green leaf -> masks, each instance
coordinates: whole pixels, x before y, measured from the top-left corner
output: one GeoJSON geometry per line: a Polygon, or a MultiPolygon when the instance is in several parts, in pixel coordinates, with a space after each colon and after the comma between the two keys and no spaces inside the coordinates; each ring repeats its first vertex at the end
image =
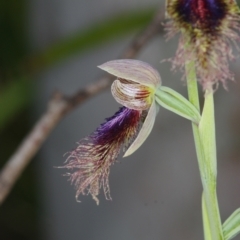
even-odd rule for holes
{"type": "Polygon", "coordinates": [[[236,235],[240,233],[240,208],[238,209],[231,214],[229,218],[225,221],[223,225],[223,229],[224,239],[227,240],[234,238],[236,235]]]}
{"type": "Polygon", "coordinates": [[[5,75],[5,71],[10,71],[10,75],[12,73],[11,69],[13,68],[25,57],[30,45],[28,41],[29,38],[27,24],[26,24],[28,13],[28,9],[29,9],[27,0],[2,0],[0,3],[0,34],[1,38],[0,39],[0,61],[1,81],[5,75]]]}
{"type": "Polygon", "coordinates": [[[161,86],[156,92],[156,100],[158,104],[167,109],[183,117],[192,121],[193,122],[198,124],[201,118],[200,114],[196,107],[191,103],[184,97],[175,91],[167,87],[161,86]]]}
{"type": "Polygon", "coordinates": [[[23,77],[17,80],[13,81],[12,81],[2,90],[0,92],[0,131],[5,127],[12,118],[16,116],[16,114],[26,107],[30,102],[31,98],[31,83],[25,78],[23,77]]]}
{"type": "Polygon", "coordinates": [[[44,52],[40,53],[33,57],[33,61],[42,64],[46,67],[56,63],[74,54],[80,53],[93,48],[98,47],[112,40],[117,39],[126,35],[133,32],[134,30],[142,28],[150,22],[153,16],[154,10],[152,9],[146,9],[138,11],[126,12],[107,19],[104,22],[96,23],[85,30],[78,32],[64,40],[60,41],[54,45],[45,50],[44,52]]]}

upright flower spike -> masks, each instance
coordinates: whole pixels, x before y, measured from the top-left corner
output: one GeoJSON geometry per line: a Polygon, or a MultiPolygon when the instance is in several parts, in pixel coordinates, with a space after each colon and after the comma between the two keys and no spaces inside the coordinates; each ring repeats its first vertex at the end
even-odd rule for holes
{"type": "Polygon", "coordinates": [[[204,89],[211,88],[215,83],[216,85],[220,80],[226,88],[226,79],[233,79],[233,75],[229,69],[229,60],[235,59],[232,52],[232,44],[236,46],[236,42],[240,40],[238,33],[240,26],[239,22],[240,18],[239,13],[239,9],[235,1],[236,0],[167,0],[167,15],[170,19],[166,25],[169,38],[181,31],[181,35],[177,52],[176,57],[172,60],[174,69],[178,67],[183,68],[185,63],[189,61],[194,61],[198,78],[204,89]]]}
{"type": "Polygon", "coordinates": [[[98,195],[102,187],[107,200],[111,199],[109,185],[109,179],[110,167],[116,160],[122,147],[125,152],[124,156],[128,156],[138,149],[145,140],[152,129],[157,111],[157,106],[155,102],[155,91],[161,82],[158,72],[149,65],[140,61],[134,60],[117,60],[108,62],[98,67],[118,77],[114,82],[112,86],[112,92],[117,101],[125,106],[122,108],[111,117],[106,119],[106,122],[102,124],[89,136],[81,140],[77,148],[70,152],[65,164],[62,168],[66,168],[72,172],[66,174],[70,179],[71,183],[75,185],[77,190],[76,197],[78,200],[79,195],[91,194],[96,203],[99,204],[98,195]]]}

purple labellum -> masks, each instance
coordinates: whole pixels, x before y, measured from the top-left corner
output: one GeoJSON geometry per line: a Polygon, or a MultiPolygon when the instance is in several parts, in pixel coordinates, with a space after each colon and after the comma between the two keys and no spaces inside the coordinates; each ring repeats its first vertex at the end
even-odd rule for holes
{"type": "Polygon", "coordinates": [[[80,195],[91,194],[98,205],[99,201],[97,197],[101,188],[103,189],[106,199],[111,199],[109,185],[109,179],[110,167],[116,160],[122,147],[126,148],[132,140],[133,141],[139,130],[139,127],[142,122],[142,111],[133,110],[123,107],[111,117],[106,119],[105,123],[101,124],[99,128],[88,137],[80,141],[78,147],[70,153],[66,164],[61,168],[66,168],[73,171],[66,174],[73,185],[74,183],[77,189],[76,198],[80,195]]]}
{"type": "Polygon", "coordinates": [[[129,109],[125,107],[121,107],[118,112],[117,112],[111,117],[107,118],[105,123],[101,124],[99,128],[89,137],[92,138],[94,144],[104,145],[108,144],[112,144],[114,142],[122,142],[126,140],[126,136],[131,137],[132,137],[133,133],[131,131],[135,129],[139,122],[140,116],[140,112],[136,110],[129,109]]]}

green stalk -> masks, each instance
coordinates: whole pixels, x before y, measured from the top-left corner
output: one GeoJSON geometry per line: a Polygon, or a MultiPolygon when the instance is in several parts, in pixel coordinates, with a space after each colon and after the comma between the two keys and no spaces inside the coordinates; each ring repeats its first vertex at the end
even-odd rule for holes
{"type": "MultiPolygon", "coordinates": [[[[216,194],[216,154],[215,131],[214,109],[213,96],[213,91],[211,91],[206,94],[205,99],[204,108],[201,120],[199,126],[194,123],[192,123],[193,132],[199,167],[201,179],[203,187],[203,217],[204,233],[205,239],[210,240],[223,240],[222,226],[221,223],[218,205],[216,194]]],[[[197,82],[197,78],[196,76],[194,62],[189,62],[185,64],[186,69],[186,73],[188,90],[189,100],[197,109],[200,109],[197,82]]]]}
{"type": "Polygon", "coordinates": [[[206,206],[208,211],[208,215],[210,222],[211,227],[216,232],[213,232],[215,239],[224,239],[223,236],[222,226],[220,216],[217,197],[216,190],[217,165],[216,152],[215,122],[214,111],[214,106],[213,89],[208,89],[205,94],[205,101],[201,120],[199,126],[199,130],[204,149],[205,163],[204,169],[205,171],[205,177],[206,187],[204,190],[204,194],[206,201],[206,206]]]}
{"type": "Polygon", "coordinates": [[[203,193],[202,196],[202,213],[203,221],[204,235],[204,239],[207,240],[213,240],[211,234],[210,224],[208,215],[207,211],[205,197],[203,193]]]}

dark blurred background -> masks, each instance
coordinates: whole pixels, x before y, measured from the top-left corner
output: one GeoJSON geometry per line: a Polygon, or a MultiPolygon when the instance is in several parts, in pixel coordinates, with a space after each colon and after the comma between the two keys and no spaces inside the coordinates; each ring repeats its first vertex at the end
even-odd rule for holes
{"type": "MultiPolygon", "coordinates": [[[[142,147],[130,157],[123,159],[119,158],[120,164],[116,164],[111,168],[110,185],[113,201],[106,201],[103,195],[99,196],[101,205],[97,206],[90,196],[81,196],[82,203],[76,203],[74,187],[62,175],[65,171],[53,168],[63,164],[65,153],[75,147],[77,141],[90,133],[107,117],[111,116],[119,107],[108,90],[90,100],[63,119],[43,145],[40,151],[24,172],[9,196],[0,208],[0,240],[28,240],[32,239],[51,240],[63,240],[67,239],[100,240],[112,239],[116,240],[198,239],[203,239],[201,213],[201,187],[190,123],[161,108],[153,131],[142,147]]],[[[66,94],[71,94],[97,79],[102,73],[96,66],[109,60],[116,59],[131,41],[150,21],[155,12],[160,8],[164,9],[164,0],[74,0],[0,0],[0,168],[7,161],[37,120],[46,109],[49,99],[54,91],[58,90],[66,94]]],[[[221,214],[223,222],[240,204],[240,84],[239,59],[230,65],[236,76],[236,81],[228,84],[230,90],[224,91],[221,85],[215,95],[218,157],[218,192],[221,214]]],[[[151,64],[160,72],[164,85],[171,87],[186,96],[185,82],[180,81],[181,73],[171,73],[169,63],[159,63],[164,59],[172,57],[177,47],[177,38],[166,43],[163,34],[150,42],[140,53],[138,58],[151,64]]]]}

